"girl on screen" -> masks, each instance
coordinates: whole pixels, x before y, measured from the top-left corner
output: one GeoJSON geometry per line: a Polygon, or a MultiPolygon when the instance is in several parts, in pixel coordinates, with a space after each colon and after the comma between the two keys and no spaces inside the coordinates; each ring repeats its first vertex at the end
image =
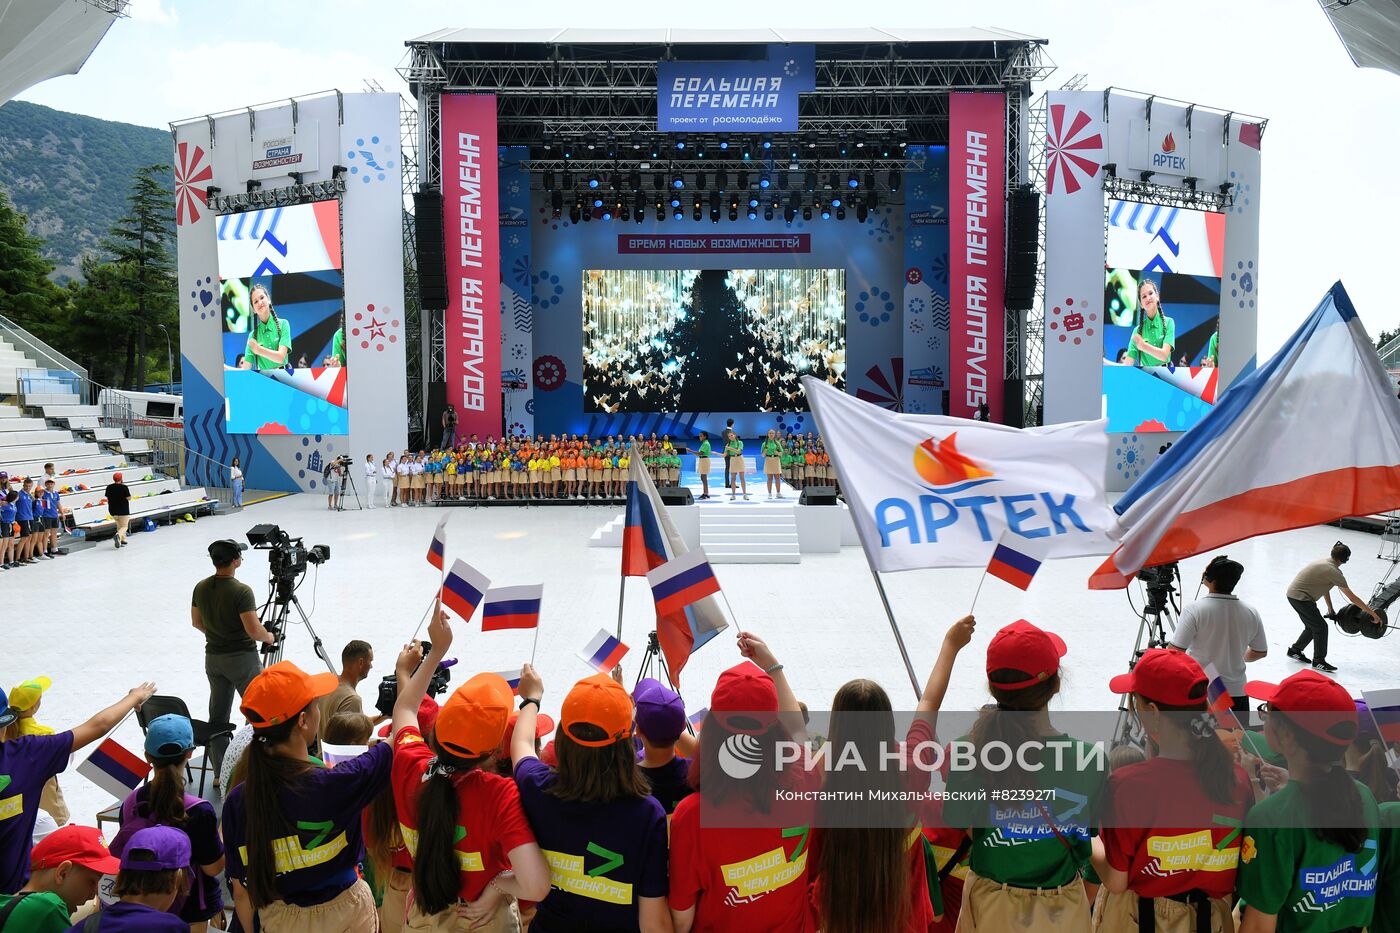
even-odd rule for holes
{"type": "Polygon", "coordinates": [[[1145,368],[1158,367],[1171,362],[1175,341],[1175,322],[1164,314],[1156,281],[1145,278],[1139,285],[1139,302],[1141,317],[1132,334],[1128,357],[1135,364],[1145,368]]]}
{"type": "Polygon", "coordinates": [[[272,302],[268,288],[262,284],[257,284],[250,289],[250,299],[255,317],[247,343],[246,350],[247,359],[255,370],[262,371],[280,368],[288,362],[292,348],[292,334],[289,322],[279,319],[272,302]]]}

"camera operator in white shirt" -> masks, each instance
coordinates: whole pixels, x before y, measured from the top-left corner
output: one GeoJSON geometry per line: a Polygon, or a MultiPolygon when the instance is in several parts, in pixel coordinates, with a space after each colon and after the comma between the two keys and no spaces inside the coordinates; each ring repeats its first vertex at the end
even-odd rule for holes
{"type": "Polygon", "coordinates": [[[1208,591],[1204,597],[1187,606],[1182,612],[1169,646],[1173,649],[1185,651],[1203,666],[1213,665],[1233,700],[1233,709],[1238,712],[1249,712],[1249,701],[1244,691],[1246,664],[1266,657],[1268,645],[1261,617],[1255,609],[1233,594],[1244,570],[1243,565],[1220,554],[1211,560],[1202,575],[1202,583],[1208,591]]]}

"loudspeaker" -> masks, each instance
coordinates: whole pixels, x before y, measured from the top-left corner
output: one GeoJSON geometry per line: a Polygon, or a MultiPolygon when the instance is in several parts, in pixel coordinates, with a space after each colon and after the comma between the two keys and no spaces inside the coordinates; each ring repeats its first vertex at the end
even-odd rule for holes
{"type": "Polygon", "coordinates": [[[1020,428],[1025,426],[1024,419],[1024,384],[1022,379],[1006,379],[1004,382],[1003,423],[1009,426],[1020,428]]]}
{"type": "Polygon", "coordinates": [[[837,495],[835,487],[829,486],[804,486],[799,497],[799,505],[824,506],[837,506],[837,495]]]}
{"type": "Polygon", "coordinates": [[[414,193],[414,217],[419,299],[421,307],[426,310],[441,310],[447,308],[448,292],[445,264],[443,201],[441,192],[433,190],[421,190],[414,193]]]}
{"type": "Polygon", "coordinates": [[[664,505],[693,505],[693,496],[689,487],[671,486],[660,486],[657,490],[664,505]]]}
{"type": "Polygon", "coordinates": [[[1022,187],[1012,192],[1009,216],[1005,295],[1006,308],[1012,310],[1030,310],[1033,305],[1037,274],[1040,213],[1040,195],[1034,188],[1022,187]]]}

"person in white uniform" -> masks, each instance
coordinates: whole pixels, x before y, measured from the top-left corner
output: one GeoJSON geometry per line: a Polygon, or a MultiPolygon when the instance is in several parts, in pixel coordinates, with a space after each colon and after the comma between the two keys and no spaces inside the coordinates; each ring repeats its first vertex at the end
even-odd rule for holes
{"type": "Polygon", "coordinates": [[[393,451],[389,451],[382,460],[380,466],[380,473],[384,488],[385,507],[390,507],[393,503],[393,490],[396,474],[396,462],[393,451]]]}
{"type": "Polygon", "coordinates": [[[380,472],[372,454],[366,454],[365,470],[367,489],[368,510],[374,510],[380,472]]]}

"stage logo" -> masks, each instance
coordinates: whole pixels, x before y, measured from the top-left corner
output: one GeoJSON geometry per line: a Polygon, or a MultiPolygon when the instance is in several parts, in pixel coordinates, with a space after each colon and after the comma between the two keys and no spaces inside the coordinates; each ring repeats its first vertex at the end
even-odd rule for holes
{"type": "Polygon", "coordinates": [[[445,346],[447,397],[459,410],[459,434],[495,435],[502,430],[501,393],[500,249],[497,152],[496,101],[494,95],[443,94],[441,101],[441,142],[446,264],[449,300],[445,316],[445,346]]]}
{"type": "Polygon", "coordinates": [[[815,90],[815,50],[813,45],[769,45],[767,59],[756,61],[663,61],[657,63],[657,95],[658,131],[694,132],[721,130],[797,132],[799,94],[815,90]]]}

